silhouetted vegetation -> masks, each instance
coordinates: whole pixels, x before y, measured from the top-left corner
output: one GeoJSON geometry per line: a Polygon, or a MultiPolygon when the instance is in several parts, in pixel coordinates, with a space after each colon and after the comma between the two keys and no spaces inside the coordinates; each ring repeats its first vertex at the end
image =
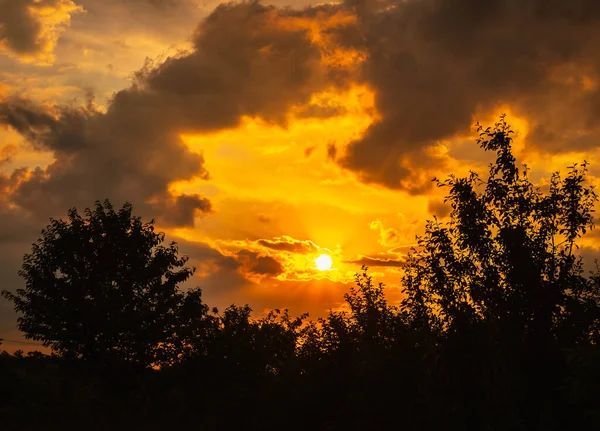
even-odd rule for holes
{"type": "Polygon", "coordinates": [[[71,209],[68,222],[53,220],[25,259],[21,273],[26,287],[14,293],[3,292],[20,314],[18,325],[25,335],[52,348],[54,355],[3,354],[0,359],[0,416],[4,429],[174,429],[189,425],[204,430],[251,429],[329,430],[432,429],[469,430],[539,430],[598,429],[600,417],[600,272],[586,273],[577,251],[579,238],[593,228],[594,189],[585,182],[586,164],[572,166],[564,178],[554,173],[545,192],[535,187],[513,156],[511,130],[503,119],[492,128],[480,130],[479,146],[498,155],[485,180],[473,173],[466,178],[451,177],[436,184],[448,189],[447,200],[452,209],[448,222],[429,220],[405,267],[402,282],[404,298],[398,306],[387,303],[384,285],[375,283],[364,266],[346,297],[347,312],[336,311],[314,322],[276,309],[263,318],[253,320],[249,306],[232,306],[221,312],[203,303],[200,289],[181,291],[177,286],[193,274],[174,244],[163,246],[164,237],[132,214],[130,204],[115,212],[109,202],[99,203],[82,217],[71,209]]]}

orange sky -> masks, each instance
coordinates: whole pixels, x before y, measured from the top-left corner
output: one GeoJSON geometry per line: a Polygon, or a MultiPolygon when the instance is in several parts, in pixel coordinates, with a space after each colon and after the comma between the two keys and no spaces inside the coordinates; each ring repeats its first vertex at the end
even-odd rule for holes
{"type": "MultiPolygon", "coordinates": [[[[387,283],[392,301],[398,301],[402,263],[429,216],[447,216],[442,191],[431,188],[431,178],[484,170],[490,158],[475,146],[475,122],[490,126],[504,111],[516,131],[516,155],[532,168],[532,177],[543,187],[551,172],[587,158],[597,174],[600,50],[591,40],[600,35],[600,8],[582,0],[572,1],[572,9],[549,13],[541,0],[499,1],[494,7],[477,3],[481,15],[469,15],[472,0],[411,0],[321,4],[305,10],[310,3],[278,1],[272,8],[248,3],[217,7],[216,1],[198,5],[191,1],[7,0],[0,4],[0,250],[5,288],[19,288],[19,260],[50,217],[62,217],[73,204],[82,209],[98,199],[110,198],[116,206],[129,199],[144,218],[155,217],[160,228],[179,243],[198,271],[189,284],[202,286],[209,305],[250,304],[258,314],[275,307],[321,316],[341,304],[345,290],[362,263],[368,263],[377,280],[387,283]],[[332,269],[318,270],[315,259],[324,253],[332,258],[332,269]]],[[[0,303],[0,337],[21,341],[10,305],[0,303]]],[[[584,242],[588,254],[597,252],[594,237],[584,242]]]]}

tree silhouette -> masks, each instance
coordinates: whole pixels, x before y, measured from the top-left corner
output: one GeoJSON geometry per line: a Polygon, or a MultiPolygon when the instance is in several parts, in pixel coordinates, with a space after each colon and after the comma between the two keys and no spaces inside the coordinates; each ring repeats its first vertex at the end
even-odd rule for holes
{"type": "Polygon", "coordinates": [[[549,338],[571,343],[581,340],[598,340],[598,276],[584,277],[582,261],[575,253],[578,238],[593,226],[593,208],[597,198],[592,186],[585,186],[587,164],[573,165],[564,180],[557,172],[552,175],[547,194],[534,186],[529,179],[527,167],[519,168],[512,153],[512,131],[503,116],[493,129],[480,129],[479,145],[484,149],[497,152],[496,162],[490,166],[489,178],[485,182],[475,172],[465,179],[452,176],[443,182],[436,179],[438,186],[450,188],[446,200],[452,207],[449,223],[442,223],[435,219],[428,222],[424,234],[418,241],[419,249],[410,256],[403,283],[407,297],[403,304],[416,322],[422,319],[440,331],[451,332],[461,325],[482,322],[491,323],[498,330],[540,342],[549,338]]]}
{"type": "Polygon", "coordinates": [[[587,164],[573,165],[564,179],[557,173],[552,174],[546,193],[531,183],[526,165],[519,169],[512,151],[512,131],[503,117],[493,128],[480,129],[478,143],[484,150],[496,152],[496,161],[490,167],[487,181],[474,172],[465,178],[450,177],[444,181],[436,180],[438,186],[450,189],[446,199],[451,206],[450,221],[443,223],[435,218],[427,222],[424,235],[418,238],[418,248],[410,255],[403,281],[405,297],[402,307],[414,327],[425,328],[439,337],[447,367],[452,369],[454,388],[468,387],[450,395],[454,413],[460,410],[458,404],[488,403],[478,411],[494,411],[493,404],[506,403],[505,410],[487,423],[502,423],[507,411],[516,411],[508,394],[516,388],[530,400],[529,416],[524,423],[526,427],[544,427],[542,417],[548,413],[548,406],[542,408],[540,400],[547,399],[555,381],[561,378],[564,349],[583,343],[598,342],[600,317],[600,293],[597,275],[585,276],[581,258],[576,255],[577,239],[593,227],[593,208],[597,198],[592,186],[585,184],[587,164]],[[497,390],[486,399],[482,395],[487,388],[496,386],[497,390]]]}
{"type": "Polygon", "coordinates": [[[193,269],[185,267],[187,257],[179,257],[175,242],[163,247],[164,234],[155,232],[153,221],[144,224],[139,217],[132,216],[132,205],[126,204],[116,212],[108,200],[103,203],[97,201],[94,209],[86,209],[84,218],[73,208],[68,213],[68,221],[52,219],[40,238],[32,247],[31,253],[25,255],[23,266],[19,273],[25,280],[25,288],[17,290],[15,294],[3,290],[3,296],[14,302],[16,311],[20,313],[17,326],[28,338],[41,341],[54,351],[65,356],[103,362],[118,360],[147,366],[151,364],[168,362],[172,356],[172,347],[180,329],[178,312],[181,305],[194,296],[199,300],[199,293],[182,294],[177,285],[193,275],[193,269]]]}

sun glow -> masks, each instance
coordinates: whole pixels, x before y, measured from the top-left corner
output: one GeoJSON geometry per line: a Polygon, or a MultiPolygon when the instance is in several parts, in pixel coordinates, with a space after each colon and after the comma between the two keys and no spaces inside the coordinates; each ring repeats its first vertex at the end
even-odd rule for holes
{"type": "Polygon", "coordinates": [[[332,266],[332,259],[329,255],[325,254],[322,254],[315,259],[315,263],[317,267],[318,270],[323,271],[330,270],[332,266]]]}

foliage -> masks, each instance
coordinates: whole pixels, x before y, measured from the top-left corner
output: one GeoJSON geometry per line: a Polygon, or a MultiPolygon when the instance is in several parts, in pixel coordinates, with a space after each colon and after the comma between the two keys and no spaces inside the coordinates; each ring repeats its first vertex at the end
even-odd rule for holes
{"type": "Polygon", "coordinates": [[[54,351],[69,357],[100,361],[120,360],[145,365],[169,361],[169,350],[179,329],[177,312],[180,306],[198,293],[182,294],[176,286],[190,277],[194,270],[184,267],[187,259],[178,257],[176,244],[162,245],[165,234],[155,232],[153,222],[143,223],[140,218],[132,216],[132,206],[126,203],[119,211],[115,211],[109,201],[97,202],[94,209],[86,209],[83,217],[73,208],[68,213],[68,221],[53,219],[32,248],[31,253],[25,255],[20,275],[25,279],[25,288],[14,293],[3,291],[3,296],[14,302],[16,311],[22,314],[18,320],[18,327],[28,338],[41,341],[54,351]]]}
{"type": "Polygon", "coordinates": [[[533,342],[548,337],[565,343],[598,340],[598,303],[599,295],[597,279],[584,276],[581,258],[576,255],[577,239],[593,226],[593,208],[597,198],[593,188],[584,184],[588,164],[573,165],[564,179],[556,172],[551,177],[547,194],[529,180],[527,167],[519,168],[512,153],[512,131],[503,118],[493,129],[480,129],[479,144],[484,150],[497,152],[496,162],[490,166],[488,179],[484,181],[475,172],[466,178],[451,177],[443,182],[436,179],[438,186],[450,189],[447,198],[452,208],[449,222],[442,223],[435,219],[428,222],[423,236],[418,239],[419,250],[411,255],[404,280],[406,299],[403,305],[416,322],[423,319],[439,331],[452,332],[461,326],[485,323],[506,335],[514,335],[533,342]]]}

